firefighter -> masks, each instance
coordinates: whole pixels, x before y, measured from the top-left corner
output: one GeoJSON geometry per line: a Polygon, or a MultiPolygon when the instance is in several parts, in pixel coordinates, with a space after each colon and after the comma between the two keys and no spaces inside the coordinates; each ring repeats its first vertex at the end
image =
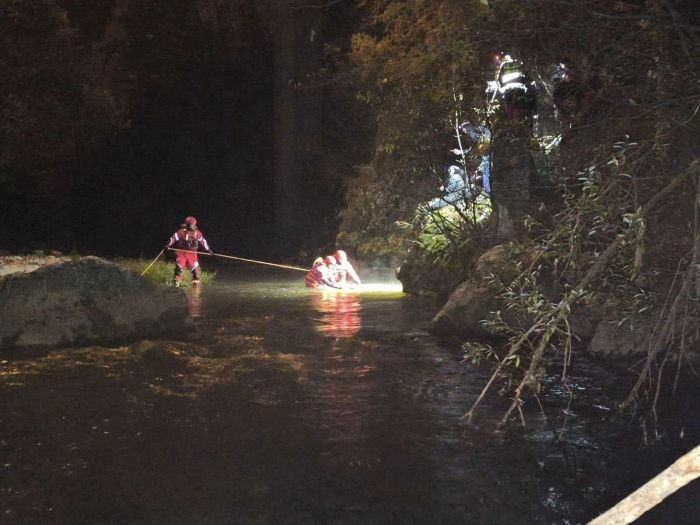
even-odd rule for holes
{"type": "Polygon", "coordinates": [[[331,256],[329,256],[324,259],[320,257],[315,259],[311,270],[305,275],[305,283],[308,288],[315,288],[324,287],[339,288],[339,285],[336,284],[334,268],[336,260],[331,256]]]}
{"type": "Polygon", "coordinates": [[[488,83],[487,91],[490,95],[489,105],[497,99],[507,120],[516,123],[526,123],[531,126],[536,112],[536,90],[535,83],[531,81],[524,69],[522,62],[516,60],[507,54],[501,54],[496,57],[495,61],[498,68],[495,80],[488,83]]]}
{"type": "Polygon", "coordinates": [[[173,235],[169,240],[165,247],[167,249],[174,249],[176,253],[176,263],[173,278],[173,284],[179,287],[182,277],[183,270],[186,268],[190,269],[192,277],[192,284],[196,287],[200,285],[200,276],[201,272],[198,258],[198,254],[193,252],[203,251],[210,255],[213,254],[204,236],[197,226],[197,219],[191,216],[185,218],[185,222],[173,235]]]}
{"type": "Polygon", "coordinates": [[[346,252],[342,250],[337,250],[334,254],[334,258],[337,263],[335,269],[336,281],[339,285],[344,286],[346,285],[348,276],[356,285],[361,285],[361,281],[349,260],[348,260],[346,252]]]}

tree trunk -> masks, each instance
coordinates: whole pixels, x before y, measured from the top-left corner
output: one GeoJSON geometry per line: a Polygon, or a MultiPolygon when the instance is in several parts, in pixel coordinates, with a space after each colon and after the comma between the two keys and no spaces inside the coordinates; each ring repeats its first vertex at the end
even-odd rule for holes
{"type": "Polygon", "coordinates": [[[610,509],[587,524],[590,525],[626,525],[633,522],[646,512],[660,503],[666,498],[687,484],[700,477],[700,445],[686,454],[661,473],[610,509]]]}
{"type": "Polygon", "coordinates": [[[274,103],[274,142],[275,195],[274,200],[275,231],[279,250],[286,251],[302,240],[305,228],[304,217],[309,214],[304,211],[310,203],[304,203],[304,177],[317,169],[313,162],[314,156],[320,149],[320,128],[321,108],[317,98],[305,85],[321,63],[322,44],[320,35],[322,18],[320,10],[295,8],[288,3],[282,2],[276,7],[274,68],[275,80],[274,103]]]}

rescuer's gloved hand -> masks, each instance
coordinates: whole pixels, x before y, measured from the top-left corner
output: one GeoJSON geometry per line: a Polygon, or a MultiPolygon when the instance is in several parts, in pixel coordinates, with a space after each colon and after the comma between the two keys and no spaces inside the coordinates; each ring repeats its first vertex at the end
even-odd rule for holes
{"type": "Polygon", "coordinates": [[[209,255],[214,255],[214,253],[211,249],[207,249],[206,252],[209,255]]]}

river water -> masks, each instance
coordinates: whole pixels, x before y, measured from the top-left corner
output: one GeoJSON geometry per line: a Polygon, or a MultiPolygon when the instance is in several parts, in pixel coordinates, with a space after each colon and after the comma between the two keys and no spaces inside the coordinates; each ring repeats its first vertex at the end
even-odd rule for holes
{"type": "MultiPolygon", "coordinates": [[[[641,448],[645,432],[626,418],[613,418],[612,403],[603,388],[616,378],[596,363],[574,364],[566,390],[553,381],[542,401],[548,418],[526,405],[527,425],[494,434],[490,428],[502,415],[508,399],[487,398],[471,427],[462,418],[488,377],[489,368],[462,363],[458,341],[439,341],[425,330],[437,307],[433,299],[404,296],[397,281],[370,279],[361,291],[308,291],[297,274],[236,269],[219,275],[213,285],[186,294],[197,329],[184,346],[170,345],[189,354],[188,361],[130,361],[134,347],[104,350],[102,361],[94,357],[96,350],[43,356],[45,366],[17,364],[19,381],[4,385],[7,402],[0,415],[5,431],[2,448],[5,464],[3,519],[20,523],[298,523],[363,524],[367,523],[554,524],[585,523],[671,463],[694,436],[684,420],[673,429],[686,428],[682,444],[641,448]]],[[[700,511],[697,483],[670,500],[639,523],[692,523],[700,511]]]]}
{"type": "MultiPolygon", "coordinates": [[[[303,376],[293,399],[269,399],[284,406],[293,428],[276,427],[265,439],[283,443],[290,433],[303,442],[299,451],[264,467],[288,482],[278,496],[287,498],[280,508],[266,510],[275,520],[348,523],[583,523],[620,499],[659,469],[674,456],[657,451],[652,461],[639,447],[644,435],[638,428],[607,422],[614,405],[603,393],[603,386],[614,377],[589,362],[572,375],[570,386],[581,406],[569,406],[569,395],[553,387],[547,400],[550,419],[545,420],[538,411],[529,410],[528,428],[494,435],[490,428],[504,411],[505,399],[485,401],[473,427],[466,428],[463,416],[488,378],[489,367],[473,367],[461,361],[458,343],[436,340],[425,331],[428,323],[437,310],[434,300],[413,298],[401,293],[400,283],[387,276],[370,279],[359,292],[309,291],[289,276],[254,273],[221,280],[202,294],[201,302],[190,294],[192,310],[203,334],[221,330],[226,320],[251,318],[267,320],[252,331],[244,322],[237,330],[262,338],[266,353],[292,355],[303,376]],[[639,458],[659,465],[639,468],[639,458]]],[[[256,452],[261,465],[266,462],[265,446],[256,452]]]]}

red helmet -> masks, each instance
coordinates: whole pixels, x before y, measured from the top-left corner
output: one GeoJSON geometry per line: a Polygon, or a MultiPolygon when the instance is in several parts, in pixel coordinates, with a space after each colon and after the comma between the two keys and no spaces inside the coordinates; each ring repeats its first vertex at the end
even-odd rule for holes
{"type": "Polygon", "coordinates": [[[347,261],[347,256],[345,251],[341,250],[337,250],[334,254],[334,258],[340,263],[347,261]]]}
{"type": "Polygon", "coordinates": [[[335,265],[336,263],[336,259],[332,256],[330,255],[325,257],[324,262],[327,265],[335,265]]]}
{"type": "Polygon", "coordinates": [[[192,216],[189,216],[185,218],[185,224],[188,225],[193,225],[193,226],[197,224],[197,222],[196,218],[192,216]]]}

